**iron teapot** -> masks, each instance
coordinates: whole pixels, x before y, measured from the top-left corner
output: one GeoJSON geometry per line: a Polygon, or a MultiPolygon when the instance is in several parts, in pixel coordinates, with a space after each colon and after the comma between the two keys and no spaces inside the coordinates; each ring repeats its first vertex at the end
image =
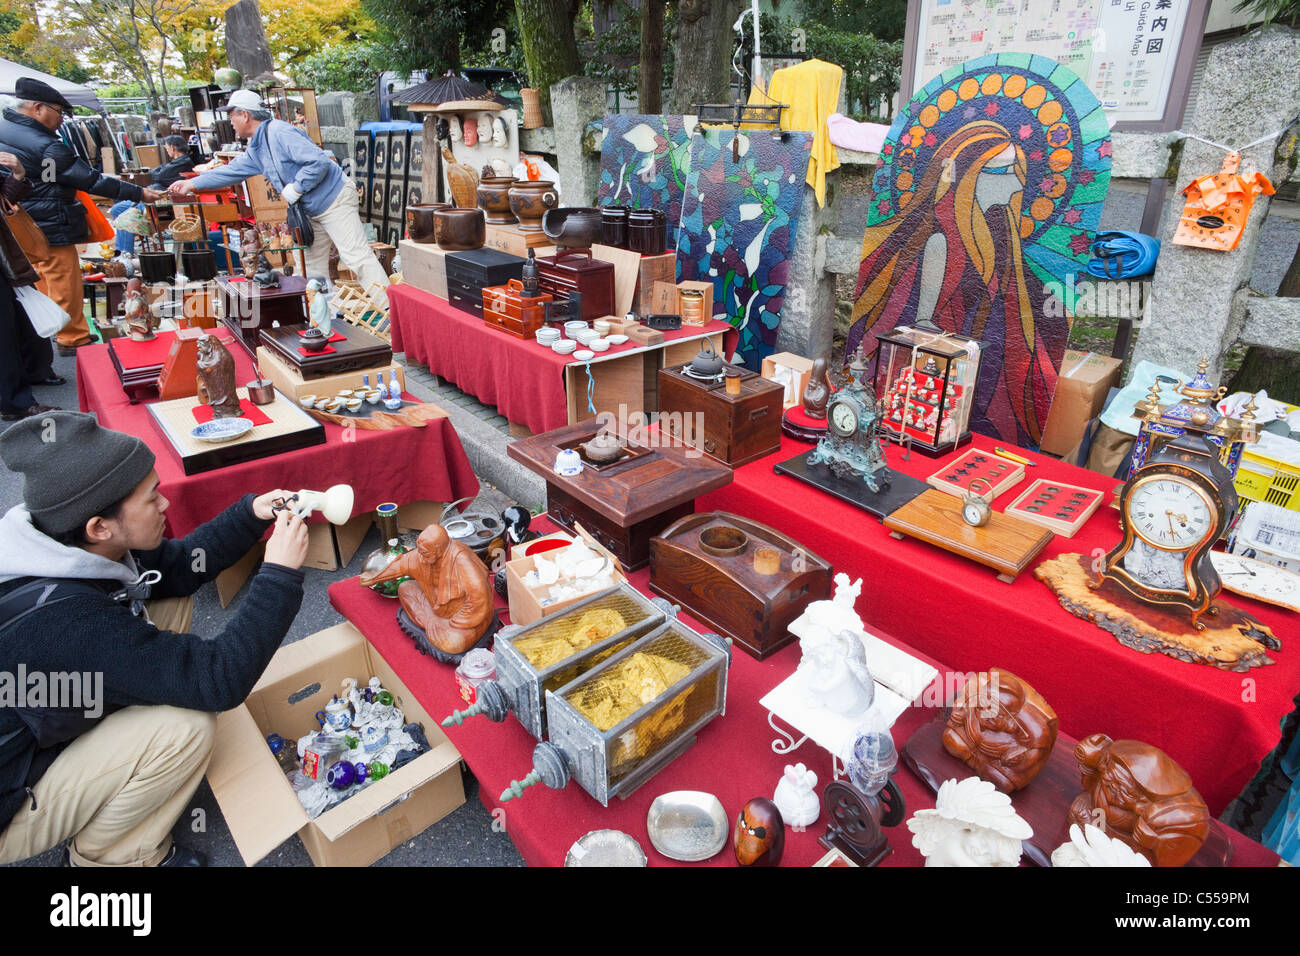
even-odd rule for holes
{"type": "Polygon", "coordinates": [[[617,460],[621,455],[623,446],[620,440],[613,434],[603,432],[598,434],[587,442],[579,445],[579,447],[587,458],[595,464],[607,464],[617,460]]]}
{"type": "Polygon", "coordinates": [[[719,375],[723,370],[725,363],[724,359],[714,351],[710,343],[706,342],[690,363],[689,369],[692,374],[701,378],[713,377],[719,375]]]}

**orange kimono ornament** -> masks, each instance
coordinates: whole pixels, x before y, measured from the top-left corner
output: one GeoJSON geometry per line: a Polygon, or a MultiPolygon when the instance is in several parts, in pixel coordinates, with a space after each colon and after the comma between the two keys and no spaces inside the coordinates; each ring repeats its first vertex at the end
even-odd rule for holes
{"type": "Polygon", "coordinates": [[[1172,242],[1179,244],[1221,251],[1234,250],[1239,243],[1255,197],[1260,194],[1273,195],[1275,190],[1268,178],[1257,172],[1245,178],[1237,174],[1241,153],[1231,152],[1226,156],[1221,172],[1198,177],[1183,190],[1187,200],[1172,242]]]}

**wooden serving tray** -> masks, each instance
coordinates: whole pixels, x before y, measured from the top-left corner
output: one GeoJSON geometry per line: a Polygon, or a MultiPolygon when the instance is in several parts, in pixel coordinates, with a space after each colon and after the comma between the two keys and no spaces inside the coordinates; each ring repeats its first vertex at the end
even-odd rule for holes
{"type": "Polygon", "coordinates": [[[687,612],[761,660],[797,639],[787,627],[812,601],[829,599],[831,590],[832,565],[792,539],[763,524],[724,511],[685,516],[651,539],[651,591],[680,604],[687,612]],[[715,532],[740,532],[748,538],[737,554],[718,555],[706,551],[700,535],[715,532]],[[761,574],[754,569],[755,554],[761,549],[771,549],[778,554],[776,573],[761,574]]]}
{"type": "Polygon", "coordinates": [[[913,537],[996,570],[999,580],[1009,583],[1043,550],[1053,537],[1052,532],[996,512],[992,514],[988,523],[982,527],[969,526],[961,517],[962,504],[960,500],[935,489],[929,489],[884,517],[883,522],[894,538],[913,537]]]}
{"type": "Polygon", "coordinates": [[[352,371],[386,367],[392,364],[392,350],[390,344],[362,328],[343,322],[333,322],[331,331],[344,335],[346,340],[330,342],[332,350],[304,355],[299,352],[300,344],[299,333],[307,327],[305,323],[260,329],[261,343],[298,371],[306,381],[352,371]]]}

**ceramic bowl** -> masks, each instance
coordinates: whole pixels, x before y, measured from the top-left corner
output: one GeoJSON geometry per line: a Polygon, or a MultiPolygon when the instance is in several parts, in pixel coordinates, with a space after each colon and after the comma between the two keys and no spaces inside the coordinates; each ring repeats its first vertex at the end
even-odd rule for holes
{"type": "Polygon", "coordinates": [[[577,331],[589,329],[588,323],[580,320],[571,320],[564,323],[565,334],[570,338],[574,338],[577,331]]]}
{"type": "Polygon", "coordinates": [[[553,328],[544,328],[537,330],[535,338],[538,343],[548,347],[560,339],[561,335],[560,330],[552,327],[553,328]]]}
{"type": "Polygon", "coordinates": [[[566,339],[561,339],[553,343],[551,347],[556,353],[564,355],[573,353],[576,349],[578,343],[572,340],[566,339]]]}
{"type": "Polygon", "coordinates": [[[365,398],[366,402],[372,405],[378,404],[381,399],[381,394],[379,390],[375,389],[366,393],[365,398]]]}
{"type": "Polygon", "coordinates": [[[609,321],[604,319],[598,319],[593,322],[593,328],[600,336],[607,336],[611,329],[609,321]]]}
{"type": "Polygon", "coordinates": [[[602,352],[606,351],[610,348],[610,344],[607,339],[598,337],[592,340],[588,343],[588,347],[595,352],[602,352]]]}
{"type": "Polygon", "coordinates": [[[400,409],[402,406],[402,399],[398,398],[388,398],[383,400],[383,403],[386,409],[393,411],[400,409]]]}
{"type": "Polygon", "coordinates": [[[191,429],[190,433],[192,437],[205,442],[214,443],[226,442],[240,437],[250,431],[254,426],[253,422],[246,418],[240,417],[230,418],[214,419],[198,425],[191,429]]]}
{"type": "Polygon", "coordinates": [[[592,359],[595,353],[588,349],[580,349],[573,352],[572,356],[575,360],[582,361],[586,361],[592,359]]]}
{"type": "Polygon", "coordinates": [[[576,330],[571,338],[580,343],[586,345],[600,337],[594,330],[588,328],[581,330],[576,330]]]}
{"type": "Polygon", "coordinates": [[[350,389],[342,389],[337,392],[337,397],[346,399],[354,396],[354,390],[350,389]]]}
{"type": "Polygon", "coordinates": [[[628,336],[621,334],[614,334],[606,337],[606,341],[612,346],[618,346],[624,344],[628,341],[628,336]]]}
{"type": "Polygon", "coordinates": [[[363,399],[359,398],[351,398],[346,401],[346,406],[349,412],[356,412],[363,406],[363,399]]]}
{"type": "Polygon", "coordinates": [[[313,407],[318,399],[316,395],[312,394],[308,394],[306,395],[300,395],[298,399],[299,404],[305,409],[313,407]]]}
{"type": "Polygon", "coordinates": [[[325,408],[326,411],[332,413],[338,413],[344,406],[344,400],[337,398],[327,400],[325,408]]]}
{"type": "Polygon", "coordinates": [[[314,407],[318,410],[325,410],[332,400],[329,398],[321,398],[316,401],[314,407]]]}

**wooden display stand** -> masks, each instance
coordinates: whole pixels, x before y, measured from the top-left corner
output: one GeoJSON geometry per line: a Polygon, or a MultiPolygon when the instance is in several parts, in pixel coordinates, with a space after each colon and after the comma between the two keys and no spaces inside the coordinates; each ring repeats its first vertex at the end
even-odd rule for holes
{"type": "Polygon", "coordinates": [[[354,389],[363,387],[363,376],[369,375],[372,385],[376,384],[376,373],[383,372],[387,382],[395,375],[401,385],[405,387],[405,371],[402,365],[395,361],[388,365],[377,368],[355,370],[313,379],[305,379],[301,371],[265,346],[260,346],[256,354],[257,364],[265,377],[272,381],[276,389],[296,401],[303,395],[312,394],[323,396],[333,395],[343,389],[354,389]]]}
{"type": "Polygon", "coordinates": [[[931,487],[885,517],[883,522],[894,538],[912,537],[989,567],[997,572],[998,580],[1009,583],[1043,550],[1053,537],[1052,532],[995,512],[984,527],[973,527],[962,520],[962,501],[931,487]]]}
{"type": "Polygon", "coordinates": [[[343,336],[342,340],[332,341],[324,351],[303,354],[299,335],[307,326],[299,324],[260,330],[261,345],[269,348],[290,365],[297,368],[302,377],[309,380],[327,377],[345,372],[387,368],[392,362],[393,356],[389,343],[362,328],[343,323],[337,323],[332,325],[334,336],[343,336]]]}
{"type": "Polygon", "coordinates": [[[195,396],[197,392],[197,361],[198,341],[207,333],[201,329],[192,328],[178,330],[158,379],[159,398],[169,400],[195,396]]]}
{"type": "MultiPolygon", "coordinates": [[[[1052,753],[1039,774],[1025,787],[1010,794],[1014,810],[1033,828],[1033,835],[1023,843],[1023,854],[1036,865],[1048,868],[1052,851],[1069,841],[1069,807],[1074,798],[1084,791],[1078,765],[1073,756],[1077,740],[1059,732],[1052,753]]],[[[902,759],[935,793],[944,781],[953,779],[961,780],[976,774],[973,770],[944,749],[941,737],[948,716],[946,712],[919,728],[902,748],[902,759]]],[[[1224,867],[1232,857],[1232,847],[1221,823],[1211,820],[1209,837],[1197,853],[1186,865],[1192,867],[1224,867]]],[[[1121,834],[1109,829],[1107,834],[1124,839],[1121,834]]]]}
{"type": "Polygon", "coordinates": [[[307,280],[301,276],[280,276],[278,288],[260,288],[253,280],[224,277],[215,279],[222,307],[222,322],[235,333],[239,341],[251,355],[260,344],[260,330],[275,325],[293,325],[305,323],[307,319],[305,292],[307,280]]]}

